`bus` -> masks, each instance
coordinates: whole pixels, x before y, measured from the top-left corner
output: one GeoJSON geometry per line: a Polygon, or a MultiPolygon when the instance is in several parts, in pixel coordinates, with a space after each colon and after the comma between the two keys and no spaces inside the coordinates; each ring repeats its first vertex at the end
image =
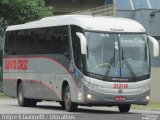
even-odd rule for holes
{"type": "Polygon", "coordinates": [[[36,106],[37,102],[40,102],[44,100],[59,102],[64,109],[69,112],[76,111],[78,105],[83,106],[117,106],[120,112],[129,112],[131,104],[147,105],[149,103],[150,95],[150,79],[151,71],[149,41],[153,44],[153,54],[155,57],[159,55],[159,46],[157,41],[152,37],[147,35],[145,29],[136,21],[124,18],[108,17],[99,17],[84,15],[61,15],[59,16],[47,17],[39,20],[23,24],[9,26],[6,30],[3,57],[3,93],[11,97],[17,97],[19,106],[36,106]]]}

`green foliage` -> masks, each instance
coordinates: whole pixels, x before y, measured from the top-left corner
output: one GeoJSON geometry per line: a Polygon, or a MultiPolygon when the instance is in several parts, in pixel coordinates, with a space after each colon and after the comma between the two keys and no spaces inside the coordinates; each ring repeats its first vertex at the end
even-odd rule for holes
{"type": "MultiPolygon", "coordinates": [[[[4,32],[7,26],[10,25],[26,23],[27,22],[36,20],[41,18],[44,17],[53,15],[53,7],[48,6],[45,6],[45,2],[42,0],[0,0],[0,45],[0,50],[2,50],[2,48],[4,32]]],[[[1,68],[2,55],[2,51],[0,51],[0,66],[1,68]]],[[[0,89],[1,87],[2,83],[1,79],[2,79],[1,69],[0,72],[0,89]]],[[[1,93],[1,88],[0,91],[1,93]]]]}
{"type": "Polygon", "coordinates": [[[1,25],[3,29],[4,28],[8,25],[19,24],[35,20],[39,19],[46,16],[51,16],[53,11],[53,8],[51,7],[47,7],[45,6],[45,2],[42,0],[0,0],[0,27],[1,25]]]}

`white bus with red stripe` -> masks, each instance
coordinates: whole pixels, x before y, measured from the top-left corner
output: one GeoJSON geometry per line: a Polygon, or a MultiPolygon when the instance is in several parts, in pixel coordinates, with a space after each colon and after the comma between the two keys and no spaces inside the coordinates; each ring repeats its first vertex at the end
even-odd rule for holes
{"type": "Polygon", "coordinates": [[[159,47],[158,43],[154,38],[147,36],[144,28],[137,22],[129,19],[109,17],[100,17],[77,15],[63,15],[61,16],[49,17],[36,21],[18,25],[9,26],[6,30],[3,59],[3,92],[7,95],[13,97],[18,97],[18,102],[20,106],[36,106],[37,102],[41,102],[43,100],[48,100],[60,102],[61,105],[68,111],[75,111],[78,105],[93,106],[118,106],[121,113],[122,112],[128,112],[130,108],[131,104],[138,104],[145,105],[149,103],[150,89],[150,67],[149,39],[153,44],[153,55],[158,56],[159,47]]]}

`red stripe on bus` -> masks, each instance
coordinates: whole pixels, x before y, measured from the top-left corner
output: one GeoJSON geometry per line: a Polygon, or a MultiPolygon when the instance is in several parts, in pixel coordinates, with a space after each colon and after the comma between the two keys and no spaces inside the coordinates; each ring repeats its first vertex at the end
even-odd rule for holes
{"type": "MultiPolygon", "coordinates": [[[[38,83],[41,85],[42,85],[48,88],[52,91],[53,95],[55,95],[60,101],[61,99],[53,89],[52,87],[47,84],[43,82],[41,82],[38,80],[24,79],[20,79],[23,81],[31,82],[38,83]]],[[[9,80],[11,80],[9,81],[13,80],[17,81],[17,79],[3,79],[4,81],[9,80]]]]}
{"type": "Polygon", "coordinates": [[[10,56],[3,59],[5,59],[10,58],[8,59],[13,58],[20,58],[24,59],[29,58],[45,58],[54,62],[58,63],[64,70],[68,72],[68,73],[71,77],[74,82],[76,91],[78,92],[79,90],[78,86],[76,82],[76,79],[71,73],[62,63],[55,59],[45,56],[19,56],[13,57],[15,56],[10,56]]]}

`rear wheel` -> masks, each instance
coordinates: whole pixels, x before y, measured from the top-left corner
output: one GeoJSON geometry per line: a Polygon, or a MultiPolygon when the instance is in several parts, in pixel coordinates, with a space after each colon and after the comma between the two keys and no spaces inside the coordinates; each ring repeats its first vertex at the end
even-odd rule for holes
{"type": "Polygon", "coordinates": [[[21,82],[18,86],[17,97],[18,95],[18,104],[23,107],[29,106],[33,107],[36,106],[37,102],[36,100],[28,99],[27,100],[24,96],[24,92],[23,85],[21,82]]]}
{"type": "Polygon", "coordinates": [[[18,86],[18,92],[17,90],[18,100],[18,104],[23,107],[26,106],[30,105],[29,104],[29,100],[24,98],[24,93],[23,84],[21,82],[18,86]]]}
{"type": "Polygon", "coordinates": [[[119,105],[118,107],[120,112],[129,112],[131,105],[132,104],[128,104],[126,105],[119,105]]]}
{"type": "Polygon", "coordinates": [[[76,110],[78,106],[78,105],[72,102],[71,100],[71,96],[69,86],[68,84],[65,89],[63,98],[64,102],[64,105],[67,112],[72,112],[76,111],[76,110]]]}

